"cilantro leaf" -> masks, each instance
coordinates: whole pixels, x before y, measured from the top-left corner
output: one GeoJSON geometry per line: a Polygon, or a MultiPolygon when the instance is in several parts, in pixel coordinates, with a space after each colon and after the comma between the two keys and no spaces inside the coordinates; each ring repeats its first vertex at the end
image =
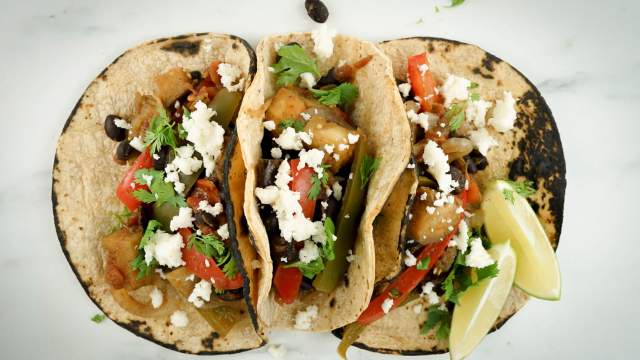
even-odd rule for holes
{"type": "Polygon", "coordinates": [[[96,314],[90,318],[91,321],[98,324],[99,323],[103,322],[106,318],[106,315],[102,314],[96,314]]]}
{"type": "Polygon", "coordinates": [[[460,127],[465,120],[465,113],[466,103],[453,103],[445,113],[445,119],[447,119],[449,123],[450,131],[456,131],[460,127]]]}
{"type": "Polygon", "coordinates": [[[168,203],[177,207],[186,207],[186,202],[184,198],[176,193],[172,184],[164,181],[164,173],[165,172],[153,169],[140,169],[135,172],[136,183],[142,185],[147,185],[151,191],[140,189],[134,191],[133,194],[138,200],[147,203],[155,202],[157,207],[164,203],[168,203]]]}
{"type": "Polygon", "coordinates": [[[464,3],[465,0],[451,0],[451,4],[447,7],[455,7],[460,5],[464,3]]]}
{"type": "Polygon", "coordinates": [[[469,90],[477,88],[479,85],[479,84],[475,82],[471,82],[469,86],[466,88],[469,90]]]}
{"type": "Polygon", "coordinates": [[[442,288],[444,291],[444,299],[457,305],[460,295],[470,288],[477,285],[483,280],[487,278],[491,278],[497,276],[498,272],[497,264],[495,263],[486,267],[477,269],[465,266],[465,254],[459,253],[452,268],[442,284],[442,288]]]}
{"type": "Polygon", "coordinates": [[[485,267],[476,269],[476,274],[477,278],[474,284],[476,284],[480,282],[485,279],[490,278],[496,277],[498,275],[499,271],[497,264],[498,263],[494,263],[490,265],[485,267]]]}
{"type": "Polygon", "coordinates": [[[289,268],[294,267],[299,269],[305,277],[311,279],[324,270],[325,267],[321,257],[319,257],[309,263],[305,263],[301,261],[296,262],[291,264],[285,265],[285,268],[289,268]]]}
{"type": "Polygon", "coordinates": [[[323,224],[325,237],[325,241],[322,245],[322,249],[323,257],[328,260],[335,260],[334,245],[335,241],[334,238],[335,230],[335,226],[331,218],[327,216],[324,221],[323,224]]]}
{"type": "Polygon", "coordinates": [[[145,145],[150,146],[151,153],[157,153],[163,145],[167,145],[174,149],[175,149],[177,145],[173,128],[173,123],[169,118],[165,109],[159,106],[158,109],[158,115],[153,117],[144,138],[145,145]]]}
{"type": "Polygon", "coordinates": [[[114,215],[115,221],[116,219],[116,224],[115,229],[120,228],[121,228],[128,225],[129,220],[133,214],[127,207],[124,207],[122,211],[114,215]]]}
{"type": "Polygon", "coordinates": [[[358,88],[354,85],[350,83],[343,83],[333,88],[328,90],[321,90],[311,89],[313,96],[319,100],[322,104],[327,105],[339,105],[343,107],[352,103],[357,99],[359,93],[358,88]]]}
{"type": "Polygon", "coordinates": [[[316,200],[321,191],[323,186],[327,186],[328,180],[328,176],[326,170],[327,166],[323,165],[324,170],[320,178],[317,173],[314,173],[311,178],[312,186],[307,195],[308,198],[312,200],[316,200]]]}
{"type": "Polygon", "coordinates": [[[158,264],[154,257],[148,265],[145,260],[144,251],[140,250],[136,258],[130,264],[132,269],[138,272],[135,279],[141,279],[148,275],[155,269],[158,264]]]}
{"type": "Polygon", "coordinates": [[[238,269],[236,261],[234,257],[229,254],[229,260],[225,262],[222,266],[222,270],[225,274],[226,277],[231,279],[235,277],[238,271],[238,269]]]}
{"type": "Polygon", "coordinates": [[[188,248],[194,248],[199,252],[207,257],[211,258],[220,257],[224,255],[226,250],[224,243],[218,239],[215,235],[211,234],[203,235],[199,235],[194,233],[190,236],[187,244],[188,248]]]}
{"type": "Polygon", "coordinates": [[[151,240],[152,237],[158,228],[160,228],[162,225],[159,221],[155,220],[150,220],[148,223],[143,235],[138,246],[138,249],[142,250],[146,245],[148,245],[151,240]]]}
{"type": "Polygon", "coordinates": [[[437,328],[436,331],[436,335],[437,339],[442,340],[448,338],[450,330],[451,316],[450,312],[445,310],[441,310],[438,305],[434,305],[429,307],[426,321],[422,325],[421,330],[421,334],[426,335],[433,329],[437,328]]]}
{"type": "Polygon", "coordinates": [[[473,101],[479,101],[480,99],[480,94],[476,93],[471,93],[469,97],[470,100],[473,101]]]}
{"type": "Polygon", "coordinates": [[[518,181],[507,180],[507,181],[512,187],[516,193],[525,198],[526,198],[534,194],[535,194],[536,191],[533,186],[534,185],[532,181],[528,180],[518,181]]]}
{"type": "Polygon", "coordinates": [[[502,192],[504,199],[510,201],[511,203],[515,203],[515,199],[513,195],[513,191],[508,189],[504,189],[502,192]]]}
{"type": "Polygon", "coordinates": [[[293,128],[298,132],[302,132],[304,129],[305,124],[304,121],[295,119],[285,119],[280,121],[280,127],[285,128],[289,127],[293,128]]]}
{"type": "Polygon", "coordinates": [[[431,259],[430,258],[428,255],[427,257],[420,260],[418,262],[416,265],[416,269],[421,270],[427,270],[431,259]]]}
{"type": "Polygon", "coordinates": [[[363,189],[365,188],[373,173],[376,171],[380,164],[381,159],[379,158],[370,157],[367,153],[364,157],[361,166],[359,170],[359,174],[362,182],[361,187],[363,189]]]}
{"type": "Polygon", "coordinates": [[[280,57],[278,62],[272,66],[274,74],[278,75],[277,84],[279,86],[284,86],[294,84],[298,78],[302,73],[308,72],[313,74],[315,78],[319,78],[320,76],[316,62],[304,50],[300,45],[296,44],[282,46],[277,52],[280,57]]]}

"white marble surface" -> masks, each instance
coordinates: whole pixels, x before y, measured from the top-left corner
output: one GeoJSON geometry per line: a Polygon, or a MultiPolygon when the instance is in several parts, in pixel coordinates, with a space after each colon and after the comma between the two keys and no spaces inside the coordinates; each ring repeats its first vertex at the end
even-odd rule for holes
{"type": "MultiPolygon", "coordinates": [[[[637,299],[640,294],[640,272],[637,267],[640,242],[637,230],[640,174],[639,110],[640,100],[640,51],[638,47],[640,1],[557,1],[469,0],[459,8],[434,11],[435,2],[427,0],[382,3],[327,0],[331,11],[330,24],[345,33],[375,41],[411,35],[439,36],[475,43],[513,64],[537,84],[554,112],[563,140],[568,172],[564,225],[558,254],[563,276],[563,296],[561,302],[532,301],[497,333],[487,337],[473,355],[473,359],[566,359],[635,358],[639,350],[640,312],[637,299]]],[[[304,12],[302,1],[194,1],[186,6],[177,1],[3,1],[0,16],[0,103],[3,140],[0,150],[0,223],[2,247],[0,254],[0,359],[117,359],[191,359],[136,337],[109,321],[96,325],[88,320],[98,310],[85,295],[62,254],[53,228],[50,198],[51,169],[56,140],[66,118],[87,84],[122,51],[145,40],[190,32],[211,31],[235,33],[254,43],[265,34],[310,29],[313,25],[304,12]]],[[[326,334],[274,333],[271,341],[287,345],[289,359],[335,358],[336,339],[326,334]]],[[[265,349],[221,358],[240,359],[269,359],[265,349]]],[[[391,359],[395,357],[351,350],[352,359],[391,359]]],[[[446,359],[445,354],[432,359],[446,359]]]]}

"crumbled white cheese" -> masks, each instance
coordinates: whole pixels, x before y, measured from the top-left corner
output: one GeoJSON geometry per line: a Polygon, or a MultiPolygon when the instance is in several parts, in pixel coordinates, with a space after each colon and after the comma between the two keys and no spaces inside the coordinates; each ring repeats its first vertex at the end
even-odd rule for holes
{"type": "Polygon", "coordinates": [[[499,144],[489,133],[486,128],[481,128],[478,130],[474,130],[469,132],[469,138],[473,143],[474,145],[482,155],[487,156],[488,152],[490,148],[499,144]]]}
{"type": "Polygon", "coordinates": [[[343,187],[338,183],[340,182],[335,181],[332,186],[333,194],[334,198],[339,201],[341,200],[343,192],[343,187]]]}
{"type": "Polygon", "coordinates": [[[381,307],[383,311],[385,314],[389,313],[389,312],[393,306],[394,303],[392,298],[386,298],[381,305],[381,307]]]}
{"type": "Polygon", "coordinates": [[[334,150],[334,145],[330,144],[325,144],[324,147],[325,152],[328,154],[332,154],[334,150]]]}
{"type": "Polygon", "coordinates": [[[160,158],[160,156],[158,154],[154,153],[153,152],[152,157],[154,160],[159,160],[160,158]]]}
{"type": "Polygon", "coordinates": [[[347,262],[351,263],[352,262],[355,260],[356,256],[352,251],[350,248],[348,251],[348,254],[346,258],[347,262]]]}
{"type": "Polygon", "coordinates": [[[487,110],[491,107],[492,103],[481,99],[476,101],[469,101],[466,108],[465,113],[465,117],[466,121],[473,123],[476,127],[480,128],[485,126],[485,119],[487,110]]]}
{"type": "Polygon", "coordinates": [[[311,89],[316,85],[316,80],[313,74],[309,72],[305,72],[300,74],[300,87],[311,89]]]}
{"type": "Polygon", "coordinates": [[[188,298],[188,301],[198,308],[201,308],[204,304],[204,303],[209,301],[212,291],[212,287],[210,282],[206,280],[202,280],[196,284],[188,298]]]}
{"type": "Polygon", "coordinates": [[[309,239],[312,235],[316,234],[318,228],[314,222],[305,217],[299,203],[300,193],[289,190],[289,182],[293,179],[290,175],[290,166],[288,161],[283,161],[280,165],[276,178],[275,186],[273,185],[262,188],[259,187],[255,189],[255,195],[263,205],[271,205],[275,212],[277,217],[281,235],[286,241],[301,241],[309,239]]]}
{"type": "MultiPolygon", "coordinates": [[[[311,119],[311,115],[305,112],[301,112],[300,115],[301,116],[303,120],[307,121],[311,119]]],[[[313,109],[316,111],[317,113],[317,109],[313,109]]]]}
{"type": "Polygon", "coordinates": [[[276,127],[275,122],[273,120],[263,121],[263,125],[265,129],[271,131],[275,129],[276,127]]]}
{"type": "Polygon", "coordinates": [[[150,264],[154,257],[160,266],[167,266],[172,268],[184,265],[181,250],[184,246],[181,234],[169,234],[161,230],[157,230],[146,245],[144,246],[145,258],[145,263],[150,264]]]}
{"type": "Polygon", "coordinates": [[[347,137],[348,143],[352,145],[358,142],[360,136],[361,135],[357,134],[348,133],[347,137]]]}
{"type": "Polygon", "coordinates": [[[337,161],[340,159],[340,155],[337,153],[335,153],[331,156],[337,161]]]}
{"type": "Polygon", "coordinates": [[[414,169],[415,167],[415,163],[409,163],[406,168],[409,169],[414,169]]]}
{"type": "Polygon", "coordinates": [[[188,275],[185,279],[185,281],[191,281],[191,282],[195,281],[195,275],[193,274],[188,275]]]}
{"type": "Polygon", "coordinates": [[[159,308],[163,303],[163,294],[158,288],[154,286],[149,295],[151,300],[152,307],[155,309],[159,308]]]}
{"type": "Polygon", "coordinates": [[[318,313],[318,307],[314,305],[309,305],[305,310],[297,311],[295,318],[295,323],[294,328],[301,330],[307,330],[311,328],[312,321],[317,317],[318,313]]]}
{"type": "Polygon", "coordinates": [[[275,359],[282,359],[286,356],[287,350],[285,346],[281,344],[270,344],[267,349],[270,355],[275,359]]]}
{"type": "Polygon", "coordinates": [[[414,313],[415,315],[416,313],[416,315],[421,313],[422,311],[422,305],[418,304],[417,304],[415,305],[414,305],[412,309],[414,313]]]}
{"type": "Polygon", "coordinates": [[[312,241],[308,240],[304,242],[304,246],[299,252],[299,258],[302,263],[308,263],[316,259],[320,256],[319,250],[318,246],[312,241]]]}
{"type": "Polygon", "coordinates": [[[313,40],[314,44],[313,52],[321,59],[329,58],[333,52],[333,39],[336,35],[336,31],[328,29],[327,24],[321,24],[319,27],[312,31],[311,36],[313,40]]]}
{"type": "Polygon", "coordinates": [[[420,64],[418,67],[419,72],[423,75],[429,70],[429,68],[427,64],[420,64]]]}
{"type": "Polygon", "coordinates": [[[143,181],[148,185],[150,186],[153,180],[153,176],[144,174],[142,176],[143,181]]]}
{"type": "Polygon", "coordinates": [[[324,157],[324,152],[320,150],[313,148],[315,149],[306,150],[304,149],[299,152],[299,162],[296,169],[300,170],[307,166],[313,169],[318,175],[320,178],[323,174],[324,170],[322,166],[322,161],[324,157]]]}
{"type": "Polygon", "coordinates": [[[426,211],[429,215],[433,215],[436,209],[434,208],[436,207],[427,206],[426,209],[426,211]]]}
{"type": "Polygon", "coordinates": [[[307,133],[300,132],[296,132],[294,128],[290,127],[286,127],[282,132],[279,137],[274,140],[282,149],[287,150],[301,150],[303,147],[302,139],[300,135],[307,133]]]}
{"type": "Polygon", "coordinates": [[[424,148],[423,160],[426,165],[428,165],[428,172],[434,177],[438,183],[440,190],[447,194],[453,190],[452,185],[452,178],[450,172],[450,166],[448,162],[448,157],[440,147],[433,141],[430,139],[424,148]]]}
{"type": "Polygon", "coordinates": [[[220,63],[218,66],[217,72],[220,76],[222,85],[229,91],[232,92],[242,90],[244,84],[244,80],[241,69],[237,66],[233,64],[224,63],[220,63]]]}
{"type": "Polygon", "coordinates": [[[416,257],[408,250],[407,251],[406,249],[405,254],[404,262],[407,267],[410,267],[416,265],[417,261],[416,257]]]}
{"type": "Polygon", "coordinates": [[[229,238],[229,233],[228,224],[226,223],[218,228],[217,232],[220,237],[225,240],[229,238]]]}
{"type": "Polygon", "coordinates": [[[189,207],[183,207],[179,209],[178,214],[173,217],[170,222],[170,231],[176,231],[181,228],[189,228],[193,227],[193,221],[195,220],[193,216],[192,209],[189,207]]]}
{"type": "Polygon", "coordinates": [[[174,183],[174,189],[178,194],[183,195],[185,188],[185,184],[180,181],[179,173],[178,169],[176,165],[172,163],[168,163],[165,168],[166,175],[164,181],[168,183],[174,183]]]}
{"type": "Polygon", "coordinates": [[[170,319],[172,326],[177,327],[185,327],[188,325],[189,321],[186,313],[185,312],[180,310],[175,310],[170,317],[170,319]]]}
{"type": "Polygon", "coordinates": [[[439,298],[437,294],[433,291],[434,285],[432,282],[426,282],[422,287],[422,291],[420,295],[422,297],[426,297],[428,301],[429,305],[434,305],[439,303],[439,298]]]}
{"type": "Polygon", "coordinates": [[[411,89],[411,85],[408,83],[403,83],[398,85],[398,88],[403,97],[405,98],[409,96],[411,89]]]}
{"type": "Polygon", "coordinates": [[[273,147],[270,152],[272,157],[275,159],[279,159],[283,156],[282,151],[279,147],[273,147]]]}
{"type": "Polygon", "coordinates": [[[438,116],[427,112],[417,113],[412,109],[407,112],[407,117],[411,123],[415,123],[419,125],[423,128],[425,132],[429,130],[431,124],[438,120],[438,116]]]}
{"type": "Polygon", "coordinates": [[[130,140],[129,145],[139,152],[144,152],[144,151],[146,147],[144,143],[140,137],[138,135],[130,140]]]}
{"type": "Polygon", "coordinates": [[[498,132],[505,132],[513,129],[515,121],[517,117],[517,113],[515,109],[516,100],[512,96],[511,92],[505,91],[503,94],[503,99],[497,100],[493,112],[492,118],[489,119],[489,125],[493,126],[498,132]]]}
{"type": "Polygon", "coordinates": [[[118,118],[117,118],[115,119],[114,120],[114,125],[119,128],[125,129],[127,130],[132,128],[131,124],[126,121],[126,120],[118,118]]]}
{"type": "Polygon", "coordinates": [[[219,203],[219,202],[212,206],[207,200],[201,200],[198,204],[198,210],[201,210],[215,217],[222,213],[223,211],[223,207],[221,203],[219,203]]]}
{"type": "Polygon", "coordinates": [[[338,146],[338,150],[340,151],[344,151],[348,149],[349,147],[349,145],[347,144],[339,144],[338,146]]]}
{"type": "Polygon", "coordinates": [[[196,110],[190,113],[190,116],[183,118],[183,126],[187,133],[187,140],[193,144],[196,151],[202,155],[206,176],[210,176],[215,166],[215,161],[221,152],[224,139],[224,129],[215,121],[209,119],[217,113],[213,110],[208,108],[202,101],[198,101],[195,105],[196,110]]]}
{"type": "Polygon", "coordinates": [[[494,261],[483,246],[481,238],[477,237],[470,240],[471,249],[469,254],[467,254],[465,260],[465,264],[470,267],[481,268],[488,266],[494,263],[494,261]]]}
{"type": "Polygon", "coordinates": [[[470,86],[471,82],[467,79],[450,74],[448,74],[446,80],[442,86],[441,90],[445,99],[445,106],[448,107],[455,100],[467,100],[468,96],[468,87],[470,86]]]}

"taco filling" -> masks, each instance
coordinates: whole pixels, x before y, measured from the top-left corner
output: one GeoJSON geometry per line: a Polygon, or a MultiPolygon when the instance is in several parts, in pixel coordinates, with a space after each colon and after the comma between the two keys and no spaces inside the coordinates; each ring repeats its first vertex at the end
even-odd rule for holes
{"type": "Polygon", "coordinates": [[[369,62],[370,56],[351,64],[342,64],[330,70],[327,75],[321,77],[315,61],[300,45],[293,43],[278,48],[276,63],[268,70],[276,75],[278,88],[274,96],[268,100],[263,121],[264,134],[261,145],[263,157],[258,167],[258,181],[255,194],[260,204],[260,214],[269,237],[271,257],[274,263],[273,286],[279,301],[285,304],[293,303],[303,292],[315,290],[327,293],[332,292],[342,280],[352,257],[352,248],[364,206],[368,181],[378,165],[378,160],[370,155],[366,135],[354,125],[349,115],[358,96],[358,88],[352,83],[355,73],[369,62]]]}
{"type": "Polygon", "coordinates": [[[233,125],[242,97],[244,76],[236,65],[214,61],[204,73],[196,71],[189,73],[176,67],[153,78],[157,90],[151,95],[136,94],[134,115],[127,120],[115,114],[107,116],[104,123],[106,135],[119,143],[113,159],[120,165],[129,164],[129,169],[115,191],[124,207],[117,230],[101,239],[106,254],[105,277],[118,304],[130,313],[145,317],[165,317],[176,327],[189,326],[185,312],[175,310],[175,303],[181,299],[190,303],[218,334],[225,336],[246,311],[243,295],[244,277],[233,253],[235,225],[227,210],[233,207],[226,184],[228,156],[234,152],[225,150],[234,143],[231,139],[233,125]],[[140,293],[139,289],[146,287],[147,292],[140,293]]]}
{"type": "MultiPolygon", "coordinates": [[[[487,251],[492,246],[486,235],[481,208],[483,196],[474,176],[488,166],[487,153],[498,144],[492,134],[510,132],[516,120],[515,100],[510,92],[504,92],[495,103],[482,99],[476,89],[478,84],[449,73],[442,80],[430,71],[427,53],[421,53],[409,57],[407,61],[408,82],[398,84],[412,129],[413,160],[407,167],[406,173],[413,178],[417,188],[408,205],[402,232],[400,270],[377,283],[371,302],[355,323],[345,329],[339,351],[344,356],[348,347],[356,341],[366,326],[380,319],[396,308],[413,301],[416,317],[423,311],[428,311],[427,319],[416,330],[425,335],[433,331],[438,339],[447,340],[451,325],[451,313],[460,296],[467,290],[477,285],[484,279],[496,277],[499,271],[496,263],[487,251]]],[[[524,197],[532,195],[535,191],[530,182],[511,182],[513,191],[504,191],[503,196],[513,201],[514,191],[524,197]]]]}

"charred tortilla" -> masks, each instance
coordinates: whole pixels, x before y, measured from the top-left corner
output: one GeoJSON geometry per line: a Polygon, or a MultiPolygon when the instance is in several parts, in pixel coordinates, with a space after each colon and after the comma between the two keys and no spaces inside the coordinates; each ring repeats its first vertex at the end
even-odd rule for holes
{"type": "MultiPolygon", "coordinates": [[[[126,51],[115,60],[91,83],[77,103],[64,126],[57,148],[53,169],[52,198],[55,225],[60,243],[69,263],[88,296],[113,321],[137,335],[167,348],[182,352],[201,354],[235,353],[264,345],[264,334],[253,329],[257,322],[251,301],[247,301],[249,316],[245,316],[226,337],[221,337],[198,315],[193,307],[183,303],[179,308],[187,313],[190,321],[187,327],[173,328],[167,318],[144,318],[133,315],[122,309],[114,300],[104,277],[103,266],[104,256],[99,240],[108,233],[113,225],[113,215],[122,207],[115,195],[115,188],[128,167],[115,165],[112,158],[115,144],[104,136],[102,122],[107,114],[131,115],[134,107],[134,95],[138,92],[145,94],[153,92],[153,76],[179,66],[189,71],[203,71],[214,58],[240,67],[249,84],[256,67],[255,55],[249,45],[240,38],[230,35],[199,33],[155,40],[126,51]]],[[[242,160],[233,134],[232,144],[226,149],[225,172],[235,175],[225,181],[226,188],[241,195],[232,194],[228,195],[240,203],[235,209],[241,209],[243,182],[243,171],[238,173],[237,169],[242,160]]],[[[236,225],[240,223],[240,217],[234,215],[232,205],[226,210],[235,221],[229,223],[231,236],[237,235],[238,243],[231,244],[244,276],[254,259],[251,254],[245,254],[244,249],[251,247],[247,236],[236,225]]],[[[248,282],[245,277],[244,293],[251,293],[248,282]]]]}
{"type": "MultiPolygon", "coordinates": [[[[539,92],[531,82],[509,64],[476,46],[446,39],[422,37],[393,40],[383,43],[379,46],[392,61],[395,77],[406,83],[407,71],[407,58],[412,55],[425,52],[429,52],[430,68],[439,78],[449,73],[464,77],[480,84],[483,98],[494,99],[504,90],[510,90],[518,100],[517,105],[518,115],[514,131],[497,136],[499,145],[490,152],[488,158],[489,166],[475,175],[482,189],[490,179],[501,178],[515,179],[525,177],[534,182],[538,190],[533,198],[529,199],[555,249],[557,247],[562,225],[565,187],[565,164],[561,141],[552,113],[539,92]]],[[[449,350],[446,341],[437,341],[433,335],[420,335],[420,326],[426,319],[426,311],[417,316],[412,310],[413,302],[409,303],[392,311],[381,319],[369,325],[354,345],[361,348],[383,353],[414,355],[441,353],[449,350]]],[[[386,229],[374,229],[376,246],[376,272],[379,268],[390,269],[376,278],[382,278],[400,268],[399,264],[395,266],[394,261],[399,263],[402,241],[399,231],[403,216],[396,216],[388,221],[376,221],[386,229]],[[393,234],[388,234],[390,226],[398,230],[393,234]]],[[[498,329],[526,303],[528,296],[514,286],[493,330],[498,329]]],[[[335,336],[342,337],[341,329],[334,331],[335,336]]]]}
{"type": "MultiPolygon", "coordinates": [[[[374,44],[339,35],[334,38],[334,51],[328,59],[318,59],[319,73],[324,74],[341,62],[352,63],[371,55],[371,60],[357,72],[354,81],[360,92],[350,116],[357,127],[362,130],[368,139],[373,155],[382,158],[379,167],[371,179],[366,199],[366,204],[353,250],[356,259],[350,263],[344,281],[331,293],[310,291],[289,305],[283,305],[276,301],[272,285],[273,264],[270,260],[267,267],[261,269],[263,278],[258,303],[258,315],[271,328],[294,328],[296,314],[312,305],[317,306],[318,313],[311,323],[310,331],[328,331],[352,322],[365,307],[372,293],[374,280],[373,257],[374,253],[372,233],[373,221],[382,208],[386,199],[409,159],[410,149],[408,141],[410,130],[404,117],[401,99],[395,94],[396,90],[390,62],[374,44]]],[[[309,32],[264,38],[257,47],[258,69],[252,85],[247,91],[238,118],[239,138],[247,170],[247,178],[245,196],[245,214],[259,254],[266,259],[271,259],[268,236],[259,212],[255,192],[257,181],[257,167],[262,155],[260,143],[263,136],[262,120],[265,116],[266,103],[273,97],[277,89],[275,75],[267,70],[276,60],[276,44],[296,43],[311,54],[314,44],[309,32]]]]}

